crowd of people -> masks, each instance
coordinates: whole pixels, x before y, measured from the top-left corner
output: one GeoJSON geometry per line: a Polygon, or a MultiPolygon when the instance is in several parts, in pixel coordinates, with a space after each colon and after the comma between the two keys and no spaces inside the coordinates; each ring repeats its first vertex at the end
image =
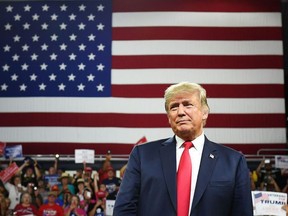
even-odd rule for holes
{"type": "Polygon", "coordinates": [[[288,169],[283,169],[275,168],[275,166],[273,166],[273,162],[269,159],[263,159],[255,170],[250,173],[251,181],[251,189],[254,190],[264,191],[279,192],[288,193],[288,169]]]}
{"type": "MultiPolygon", "coordinates": [[[[264,191],[278,192],[287,193],[288,196],[288,169],[283,169],[275,168],[275,166],[273,166],[273,162],[269,159],[263,159],[258,166],[254,171],[250,172],[251,186],[251,190],[264,191]]],[[[287,204],[282,207],[282,209],[286,211],[288,216],[288,206],[287,204]]]]}
{"type": "MultiPolygon", "coordinates": [[[[111,155],[107,155],[100,170],[94,170],[83,162],[83,168],[78,170],[72,175],[58,168],[59,159],[55,158],[55,163],[48,170],[44,170],[38,165],[37,161],[30,158],[25,158],[24,163],[18,166],[18,170],[7,182],[0,181],[0,216],[7,216],[14,215],[18,216],[29,215],[61,216],[63,215],[68,216],[72,215],[79,216],[100,216],[105,215],[105,206],[106,200],[115,200],[121,183],[121,178],[116,177],[115,172],[111,163],[111,155]]],[[[15,163],[11,161],[10,164],[15,163]]]]}
{"type": "MultiPolygon", "coordinates": [[[[115,200],[117,195],[126,166],[120,171],[121,177],[116,177],[115,172],[111,163],[111,155],[107,155],[101,168],[97,171],[88,166],[84,162],[83,169],[77,170],[73,176],[58,168],[59,159],[55,159],[55,163],[47,170],[41,169],[36,160],[26,158],[23,164],[19,166],[18,170],[9,181],[5,182],[0,181],[0,215],[6,216],[11,215],[21,216],[22,215],[41,215],[50,216],[63,215],[68,216],[72,215],[83,216],[98,216],[105,215],[105,200],[115,200]]],[[[288,193],[288,169],[278,169],[274,167],[272,161],[268,160],[262,160],[257,169],[250,172],[251,182],[251,190],[270,191],[288,193]]],[[[282,208],[288,208],[287,206],[282,208]]]]}

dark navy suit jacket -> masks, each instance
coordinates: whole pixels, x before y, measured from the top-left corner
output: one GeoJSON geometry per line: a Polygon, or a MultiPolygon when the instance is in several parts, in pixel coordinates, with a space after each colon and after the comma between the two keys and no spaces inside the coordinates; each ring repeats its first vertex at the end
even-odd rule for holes
{"type": "MultiPolygon", "coordinates": [[[[172,138],[148,143],[136,146],[131,153],[121,186],[117,196],[113,216],[130,216],[134,215],[145,216],[176,216],[177,201],[176,182],[176,142],[174,137],[172,138]]],[[[236,151],[221,145],[211,142],[205,136],[205,141],[197,181],[191,212],[190,216],[252,216],[253,214],[251,193],[250,186],[249,172],[245,158],[243,155],[236,151]]]]}

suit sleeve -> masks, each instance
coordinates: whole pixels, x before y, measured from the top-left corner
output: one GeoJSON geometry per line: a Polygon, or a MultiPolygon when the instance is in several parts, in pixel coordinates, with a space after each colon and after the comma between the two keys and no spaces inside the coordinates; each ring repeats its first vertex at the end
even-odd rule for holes
{"type": "Polygon", "coordinates": [[[130,156],[124,176],[123,180],[120,187],[119,191],[117,195],[115,204],[113,212],[113,216],[128,216],[137,215],[137,211],[141,181],[141,173],[140,169],[141,165],[139,158],[139,154],[138,149],[139,148],[135,147],[130,155],[130,156]]]}
{"type": "Polygon", "coordinates": [[[233,212],[232,216],[244,216],[242,215],[249,216],[253,216],[252,196],[251,195],[251,186],[249,174],[249,169],[248,169],[246,160],[242,154],[241,160],[239,162],[237,171],[236,176],[236,181],[234,195],[232,212],[233,212]]]}

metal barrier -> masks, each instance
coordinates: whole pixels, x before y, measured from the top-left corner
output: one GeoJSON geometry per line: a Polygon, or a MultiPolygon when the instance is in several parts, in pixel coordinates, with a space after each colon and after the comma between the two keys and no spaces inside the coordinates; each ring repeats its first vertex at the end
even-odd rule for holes
{"type": "Polygon", "coordinates": [[[259,162],[264,159],[269,159],[273,161],[275,160],[275,155],[283,155],[287,155],[288,149],[288,148],[283,149],[279,149],[275,148],[276,149],[266,148],[262,148],[258,150],[256,155],[245,155],[247,161],[250,162],[259,162]],[[271,152],[276,152],[273,154],[271,154],[271,152]],[[283,154],[282,153],[283,151],[283,154]]]}
{"type": "MultiPolygon", "coordinates": [[[[275,155],[287,155],[288,149],[288,148],[284,149],[270,149],[262,148],[258,150],[256,155],[245,155],[246,158],[248,162],[257,162],[262,160],[265,158],[269,159],[274,160],[275,155]],[[271,152],[275,152],[275,154],[270,154],[271,152]],[[279,154],[279,152],[283,152],[283,154],[279,154]]],[[[38,161],[54,161],[55,159],[55,155],[51,154],[45,155],[38,154],[36,155],[25,155],[25,157],[32,157],[30,158],[35,159],[38,161]]],[[[129,157],[129,155],[117,155],[112,154],[111,161],[128,161],[129,157]]],[[[75,156],[73,155],[60,155],[60,160],[63,161],[70,162],[75,161],[75,156]]],[[[95,161],[104,161],[106,156],[107,155],[95,155],[95,161]]],[[[17,161],[21,161],[24,159],[22,158],[15,158],[12,160],[17,161]]],[[[3,157],[1,159],[0,157],[0,161],[8,161],[10,160],[3,157]]]]}
{"type": "MultiPolygon", "coordinates": [[[[260,149],[257,151],[257,155],[262,155],[259,153],[264,152],[277,152],[275,153],[281,152],[285,152],[287,153],[283,155],[287,155],[288,149],[288,148],[284,149],[266,149],[262,148],[264,149],[260,149]]],[[[269,154],[267,155],[266,153],[266,156],[273,156],[269,154]]],[[[274,153],[273,155],[275,155],[274,153]]]]}
{"type": "MultiPolygon", "coordinates": [[[[36,155],[24,155],[24,157],[14,158],[13,157],[13,161],[22,161],[24,158],[29,157],[38,161],[54,161],[55,159],[55,155],[53,154],[47,154],[47,155],[38,154],[36,155]]],[[[115,155],[113,154],[111,158],[111,161],[128,161],[129,155],[115,155]]],[[[59,160],[64,161],[70,162],[75,161],[75,155],[68,155],[64,154],[66,155],[60,155],[59,160]]],[[[106,157],[106,155],[95,155],[94,160],[97,161],[104,161],[106,157]]],[[[0,161],[8,161],[11,160],[4,157],[2,157],[1,159],[0,157],[0,161]]]]}

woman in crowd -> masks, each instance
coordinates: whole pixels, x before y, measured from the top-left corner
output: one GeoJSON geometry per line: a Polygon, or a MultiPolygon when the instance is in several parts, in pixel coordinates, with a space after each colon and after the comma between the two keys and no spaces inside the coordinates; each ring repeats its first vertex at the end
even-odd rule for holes
{"type": "Polygon", "coordinates": [[[77,181],[77,190],[78,188],[77,196],[79,197],[80,203],[79,203],[82,208],[86,207],[85,206],[84,193],[85,186],[84,185],[84,180],[83,178],[79,178],[77,181]]]}
{"type": "Polygon", "coordinates": [[[84,209],[80,208],[79,205],[80,201],[78,196],[76,195],[72,195],[70,204],[64,209],[64,216],[76,215],[79,216],[85,216],[87,215],[84,209]]]}
{"type": "Polygon", "coordinates": [[[99,183],[101,184],[104,179],[108,178],[108,168],[111,167],[111,156],[112,155],[108,154],[107,153],[106,158],[102,165],[102,169],[101,167],[98,171],[99,175],[99,183]]]}
{"type": "Polygon", "coordinates": [[[7,211],[9,206],[7,204],[5,199],[5,195],[4,194],[0,192],[0,214],[4,216],[5,214],[6,216],[7,211]]]}
{"type": "Polygon", "coordinates": [[[38,214],[38,210],[37,209],[32,203],[32,198],[29,192],[24,192],[21,196],[21,203],[17,204],[15,208],[14,207],[14,211],[13,215],[19,216],[30,215],[34,215],[36,216],[38,214]]]}
{"type": "Polygon", "coordinates": [[[16,205],[20,203],[20,199],[21,193],[22,193],[27,190],[21,183],[21,179],[20,175],[16,175],[12,177],[11,182],[6,182],[4,185],[6,190],[8,191],[10,200],[11,200],[11,205],[10,203],[9,209],[14,209],[16,205]]]}

